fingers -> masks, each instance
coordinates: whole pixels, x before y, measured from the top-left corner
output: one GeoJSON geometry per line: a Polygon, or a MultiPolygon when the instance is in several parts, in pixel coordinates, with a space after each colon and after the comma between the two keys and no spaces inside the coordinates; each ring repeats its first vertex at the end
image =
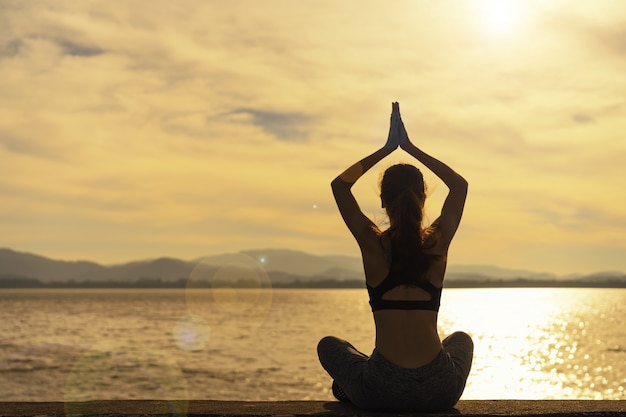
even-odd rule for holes
{"type": "Polygon", "coordinates": [[[400,133],[399,126],[400,121],[398,112],[397,101],[392,104],[392,111],[390,123],[389,135],[386,143],[383,147],[390,149],[396,149],[399,145],[400,141],[399,134],[400,133]]]}
{"type": "Polygon", "coordinates": [[[399,110],[399,102],[392,102],[392,111],[390,123],[390,127],[389,134],[387,142],[384,147],[386,148],[395,149],[399,146],[408,141],[408,137],[401,118],[399,110]]]}
{"type": "Polygon", "coordinates": [[[392,117],[400,117],[399,103],[397,102],[393,102],[392,105],[392,117]]]}
{"type": "Polygon", "coordinates": [[[405,145],[409,142],[408,134],[405,127],[400,114],[399,102],[392,102],[392,109],[389,138],[387,145],[390,145],[391,141],[395,142],[401,147],[405,145]]]}

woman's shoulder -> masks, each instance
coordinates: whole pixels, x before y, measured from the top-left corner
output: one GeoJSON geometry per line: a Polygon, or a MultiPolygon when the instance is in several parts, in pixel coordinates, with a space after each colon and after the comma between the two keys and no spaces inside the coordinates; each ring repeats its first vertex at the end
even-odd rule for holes
{"type": "Polygon", "coordinates": [[[426,254],[434,255],[439,257],[446,258],[449,246],[449,242],[442,238],[441,226],[440,222],[440,218],[438,218],[427,228],[425,229],[423,243],[424,241],[424,250],[426,254]]]}

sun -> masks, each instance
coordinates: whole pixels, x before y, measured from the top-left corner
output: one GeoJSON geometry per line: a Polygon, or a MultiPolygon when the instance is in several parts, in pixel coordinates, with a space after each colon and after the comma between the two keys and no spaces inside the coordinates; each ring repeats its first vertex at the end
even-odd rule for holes
{"type": "Polygon", "coordinates": [[[502,37],[509,36],[519,31],[524,18],[525,12],[522,1],[517,0],[485,0],[481,3],[476,3],[476,7],[480,7],[479,14],[480,24],[483,30],[489,35],[496,37],[502,37]]]}

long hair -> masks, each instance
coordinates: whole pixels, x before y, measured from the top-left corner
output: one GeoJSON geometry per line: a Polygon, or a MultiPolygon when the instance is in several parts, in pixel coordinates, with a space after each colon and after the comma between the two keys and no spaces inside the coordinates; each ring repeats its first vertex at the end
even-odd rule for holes
{"type": "Polygon", "coordinates": [[[389,218],[389,228],[381,234],[390,237],[392,253],[392,264],[404,271],[402,275],[409,274],[415,282],[424,282],[426,278],[426,273],[436,256],[424,252],[433,245],[432,239],[428,239],[430,230],[423,227],[424,205],[426,194],[426,188],[421,171],[413,165],[407,164],[398,164],[390,167],[384,172],[380,184],[382,202],[389,218]]]}

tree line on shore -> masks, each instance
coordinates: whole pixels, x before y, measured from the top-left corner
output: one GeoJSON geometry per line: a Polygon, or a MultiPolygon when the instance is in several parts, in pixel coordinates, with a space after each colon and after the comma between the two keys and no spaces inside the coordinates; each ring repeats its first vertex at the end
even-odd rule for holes
{"type": "MultiPolygon", "coordinates": [[[[35,278],[7,275],[0,275],[0,287],[5,289],[12,288],[34,289],[39,288],[122,288],[264,288],[300,288],[304,289],[361,288],[365,286],[364,280],[338,280],[332,279],[310,280],[298,280],[260,283],[259,281],[247,279],[212,281],[191,281],[186,278],[180,278],[176,280],[167,280],[157,277],[145,277],[130,281],[116,281],[112,280],[100,281],[78,281],[74,280],[51,282],[44,282],[35,278]]],[[[626,288],[626,276],[592,280],[578,279],[561,280],[551,279],[541,280],[524,278],[512,279],[488,279],[478,280],[450,279],[445,282],[446,288],[513,288],[517,287],[526,288],[561,287],[572,288],[626,288]]]]}

